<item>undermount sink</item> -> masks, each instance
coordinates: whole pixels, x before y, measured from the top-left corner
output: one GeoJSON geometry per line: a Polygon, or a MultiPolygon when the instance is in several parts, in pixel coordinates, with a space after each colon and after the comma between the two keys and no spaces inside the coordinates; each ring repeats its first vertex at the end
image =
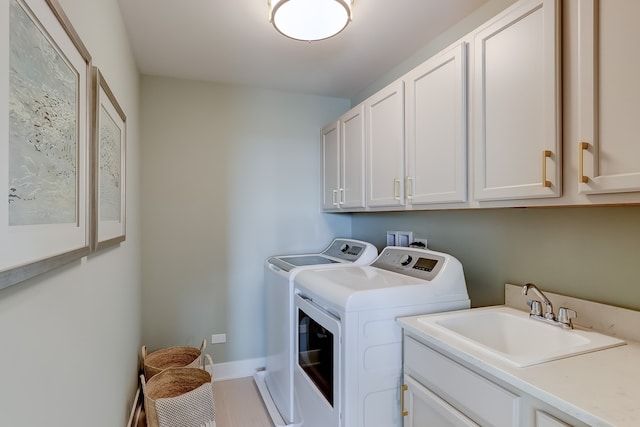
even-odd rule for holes
{"type": "Polygon", "coordinates": [[[626,344],[623,340],[595,332],[576,329],[565,329],[529,318],[529,313],[502,306],[428,315],[418,318],[419,322],[446,333],[455,339],[461,340],[483,351],[488,352],[518,367],[528,366],[626,344]]]}

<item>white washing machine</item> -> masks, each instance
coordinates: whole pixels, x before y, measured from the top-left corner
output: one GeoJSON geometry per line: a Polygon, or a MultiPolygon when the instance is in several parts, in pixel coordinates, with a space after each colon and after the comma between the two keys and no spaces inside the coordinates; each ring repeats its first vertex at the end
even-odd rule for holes
{"type": "Polygon", "coordinates": [[[338,268],[351,265],[365,265],[371,263],[378,255],[377,248],[369,243],[352,239],[336,238],[322,253],[275,256],[266,259],[264,269],[265,273],[266,349],[266,366],[264,371],[257,372],[254,377],[262,398],[275,426],[300,426],[300,421],[297,412],[293,384],[295,323],[293,316],[293,285],[296,275],[307,269],[338,268]]]}
{"type": "Polygon", "coordinates": [[[459,261],[450,255],[424,249],[387,247],[370,266],[349,266],[341,268],[309,269],[300,272],[295,278],[296,358],[294,373],[294,385],[304,427],[401,427],[403,422],[400,410],[400,390],[402,382],[402,331],[395,318],[404,316],[463,309],[468,309],[470,305],[462,266],[459,261]]]}

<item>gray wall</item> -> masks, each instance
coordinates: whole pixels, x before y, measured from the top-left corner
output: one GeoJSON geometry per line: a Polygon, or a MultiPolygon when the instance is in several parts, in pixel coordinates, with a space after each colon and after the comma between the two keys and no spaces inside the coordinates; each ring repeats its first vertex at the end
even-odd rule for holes
{"type": "Polygon", "coordinates": [[[521,284],[532,282],[544,290],[636,310],[640,310],[640,276],[637,263],[640,258],[640,206],[596,207],[473,210],[371,214],[353,214],[353,234],[355,238],[369,240],[381,249],[385,243],[385,231],[390,230],[414,231],[414,237],[427,237],[431,249],[453,254],[464,266],[472,306],[484,306],[504,303],[504,283],[521,284]]]}
{"type": "MultiPolygon", "coordinates": [[[[93,57],[93,63],[99,67],[127,116],[127,237],[121,245],[100,252],[44,275],[0,291],[0,425],[13,427],[32,426],[70,427],[79,426],[112,427],[126,425],[137,384],[138,355],[140,351],[140,213],[138,117],[138,74],[116,0],[58,0],[93,57]]],[[[4,10],[10,2],[4,2],[1,20],[5,22],[4,10]]],[[[0,132],[4,137],[9,133],[5,127],[0,132]]]]}
{"type": "Polygon", "coordinates": [[[264,357],[263,308],[263,262],[269,255],[321,250],[337,235],[351,235],[351,219],[347,216],[323,216],[320,207],[320,128],[349,108],[348,100],[145,76],[142,80],[142,119],[143,305],[143,340],[150,349],[172,345],[199,345],[202,339],[209,341],[208,351],[217,363],[264,357]],[[214,333],[227,333],[227,343],[210,346],[210,335],[214,333]]]}

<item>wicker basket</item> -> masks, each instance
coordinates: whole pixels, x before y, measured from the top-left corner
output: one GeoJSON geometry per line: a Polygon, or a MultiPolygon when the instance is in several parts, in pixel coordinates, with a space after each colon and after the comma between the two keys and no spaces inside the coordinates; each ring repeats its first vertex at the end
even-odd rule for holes
{"type": "Polygon", "coordinates": [[[197,368],[168,368],[152,377],[147,383],[143,375],[140,376],[143,391],[146,414],[147,427],[158,427],[162,425],[200,425],[215,426],[215,404],[213,396],[212,380],[211,376],[207,371],[197,368]]]}
{"type": "Polygon", "coordinates": [[[147,382],[155,375],[168,368],[174,368],[187,367],[196,368],[203,367],[202,355],[206,345],[206,340],[203,340],[200,349],[192,347],[170,347],[161,349],[148,354],[146,346],[142,346],[142,359],[144,367],[144,374],[147,382]]]}

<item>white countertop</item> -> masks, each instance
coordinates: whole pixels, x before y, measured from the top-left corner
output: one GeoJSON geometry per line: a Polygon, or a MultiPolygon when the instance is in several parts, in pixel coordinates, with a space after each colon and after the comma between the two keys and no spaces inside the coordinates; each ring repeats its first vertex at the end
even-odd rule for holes
{"type": "Polygon", "coordinates": [[[490,376],[510,384],[525,393],[550,405],[583,422],[592,426],[640,426],[640,343],[625,338],[626,345],[521,368],[516,367],[490,354],[462,341],[451,339],[451,335],[418,321],[419,316],[397,319],[408,334],[412,335],[429,346],[446,354],[471,369],[484,372],[490,376]]]}

